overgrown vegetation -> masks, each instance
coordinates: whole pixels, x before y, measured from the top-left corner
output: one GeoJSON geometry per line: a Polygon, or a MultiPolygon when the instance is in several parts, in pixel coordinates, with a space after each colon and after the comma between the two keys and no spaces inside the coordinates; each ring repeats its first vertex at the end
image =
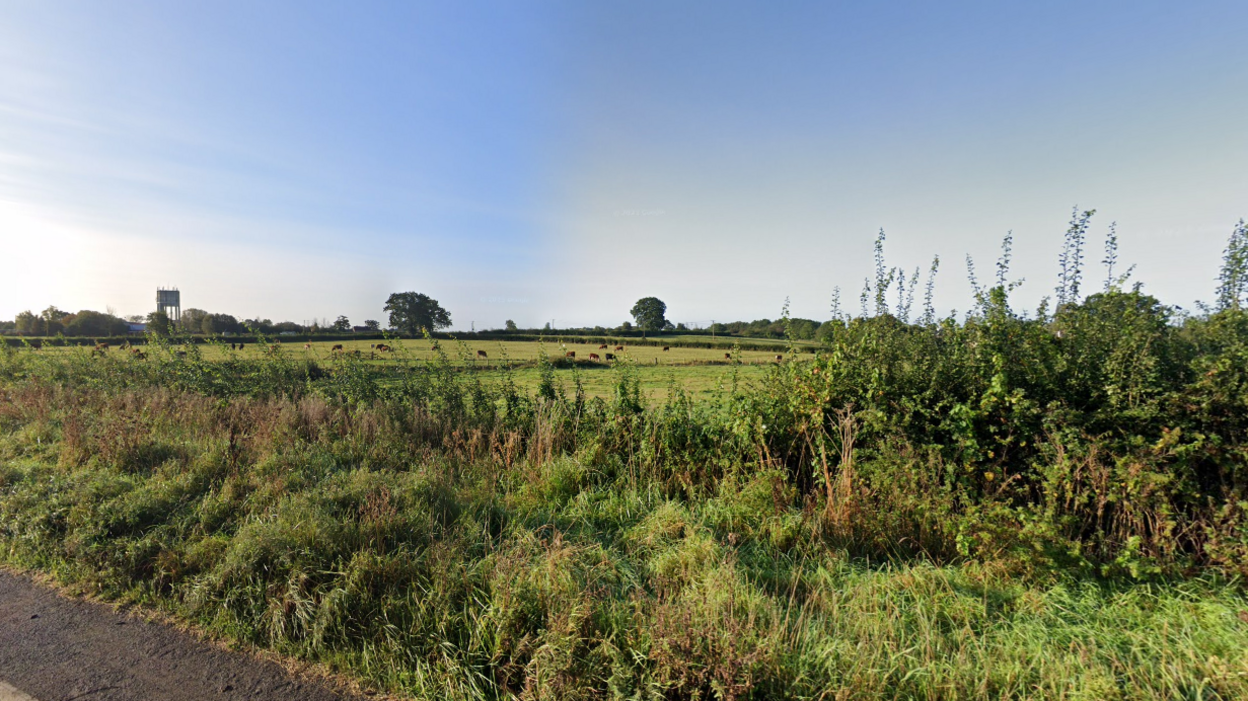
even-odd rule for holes
{"type": "Polygon", "coordinates": [[[962,321],[912,309],[920,275],[886,268],[879,238],[876,276],[863,287],[863,316],[839,320],[818,355],[791,355],[757,383],[731,381],[711,400],[696,402],[675,386],[659,407],[642,402],[634,366],[617,363],[614,398],[587,398],[579,374],[560,384],[546,364],[536,391],[523,391],[504,370],[496,383],[457,369],[449,357],[469,350],[444,341],[432,363],[406,358],[383,370],[345,354],[323,363],[275,350],[267,357],[205,360],[198,348],[152,339],[144,356],[76,350],[55,354],[0,347],[0,557],[121,598],[156,604],[226,636],[329,664],[375,684],[423,698],[1248,698],[1248,418],[1248,321],[1243,224],[1230,239],[1215,307],[1194,317],[1165,306],[1116,271],[1116,238],[1107,243],[1105,285],[1087,296],[1082,260],[1091,213],[1077,212],[1068,233],[1055,305],[1025,316],[1011,307],[1008,236],[993,286],[976,286],[975,310],[962,321]]]}

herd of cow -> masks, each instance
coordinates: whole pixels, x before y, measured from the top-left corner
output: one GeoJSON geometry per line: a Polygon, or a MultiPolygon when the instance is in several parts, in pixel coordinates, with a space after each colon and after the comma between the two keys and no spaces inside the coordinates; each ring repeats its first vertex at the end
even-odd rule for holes
{"type": "MultiPolygon", "coordinates": [[[[603,359],[596,353],[588,353],[588,359],[592,361],[599,361],[603,359]]],[[[615,360],[615,355],[609,352],[604,354],[606,362],[615,360]]],[[[567,351],[564,357],[576,359],[576,351],[567,351]]],[[[618,345],[613,347],[615,352],[620,352],[625,350],[624,345],[618,345]]],[[[610,347],[605,344],[599,345],[599,350],[606,350],[610,347]]],[[[669,350],[665,346],[664,351],[669,350]]]]}
{"type": "MultiPolygon", "coordinates": [[[[128,351],[131,355],[138,359],[145,359],[146,355],[142,349],[131,346],[127,341],[121,348],[128,351]]],[[[91,356],[102,355],[111,347],[107,342],[97,342],[91,352],[91,356]]],[[[34,349],[38,350],[37,345],[34,349]]]]}
{"type": "MultiPolygon", "coordinates": [[[[370,357],[375,357],[376,352],[393,352],[395,348],[383,343],[369,345],[371,350],[370,357]]],[[[139,359],[145,359],[146,355],[141,348],[132,347],[128,342],[121,347],[127,350],[135,357],[139,359]]],[[[110,348],[109,343],[101,342],[96,344],[92,351],[92,355],[102,355],[110,348]]],[[[230,350],[235,351],[242,351],[246,345],[242,342],[230,343],[230,350]]],[[[343,344],[334,344],[331,348],[331,353],[346,353],[343,344]]],[[[281,348],[280,344],[271,344],[267,350],[272,353],[280,352],[281,348]]],[[[588,353],[588,359],[592,361],[599,361],[603,359],[598,353],[588,353]]],[[[489,359],[485,350],[476,350],[477,359],[489,359]]],[[[612,352],[603,353],[606,361],[615,361],[615,356],[612,352]]],[[[565,357],[575,359],[576,351],[566,351],[565,357]]],[[[625,350],[624,345],[616,345],[613,350],[618,353],[625,350]]],[[[313,349],[312,343],[304,343],[304,350],[309,351],[313,349]]],[[[607,351],[610,347],[606,344],[601,344],[597,350],[607,351]]],[[[782,362],[784,356],[778,353],[775,357],[775,362],[782,362]]],[[[361,351],[357,349],[350,352],[357,357],[361,356],[361,351]]],[[[724,358],[729,361],[733,359],[731,353],[725,353],[724,358]]],[[[185,357],[185,351],[176,351],[178,357],[185,357]]],[[[433,351],[440,350],[436,342],[432,347],[433,351]]],[[[670,350],[670,346],[663,346],[662,351],[666,352],[670,350]]]]}

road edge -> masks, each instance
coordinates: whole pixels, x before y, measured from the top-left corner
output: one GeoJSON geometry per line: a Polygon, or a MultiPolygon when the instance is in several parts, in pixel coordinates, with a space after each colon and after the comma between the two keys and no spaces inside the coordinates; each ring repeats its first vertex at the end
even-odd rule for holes
{"type": "MultiPolygon", "coordinates": [[[[398,695],[369,685],[346,673],[335,671],[324,663],[312,662],[284,655],[273,650],[208,631],[195,623],[153,606],[139,602],[115,600],[91,591],[80,582],[63,582],[51,573],[41,570],[18,567],[0,559],[0,572],[23,578],[64,598],[106,606],[132,619],[163,625],[206,645],[225,652],[244,655],[257,661],[275,664],[296,679],[319,684],[346,695],[365,697],[379,701],[420,701],[414,697],[398,695]]],[[[4,695],[6,683],[0,678],[0,701],[39,701],[15,688],[16,696],[11,698],[4,695]]]]}

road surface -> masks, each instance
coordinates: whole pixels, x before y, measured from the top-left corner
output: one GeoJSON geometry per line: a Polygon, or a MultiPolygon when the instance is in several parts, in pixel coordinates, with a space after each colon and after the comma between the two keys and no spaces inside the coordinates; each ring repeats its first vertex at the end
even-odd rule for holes
{"type": "Polygon", "coordinates": [[[0,701],[337,701],[359,701],[360,697],[347,696],[318,681],[295,677],[276,664],[239,653],[219,649],[166,625],[145,621],[101,604],[67,598],[22,576],[0,571],[0,701]]]}

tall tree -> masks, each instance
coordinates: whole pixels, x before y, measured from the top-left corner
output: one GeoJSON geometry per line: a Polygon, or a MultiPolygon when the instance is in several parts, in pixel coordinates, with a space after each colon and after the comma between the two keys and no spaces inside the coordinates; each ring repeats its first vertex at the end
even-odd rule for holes
{"type": "Polygon", "coordinates": [[[205,316],[201,323],[201,332],[205,334],[227,334],[241,333],[246,330],[233,315],[216,313],[205,316]]]}
{"type": "Polygon", "coordinates": [[[432,331],[451,326],[451,315],[442,307],[438,301],[424,294],[411,291],[391,294],[383,308],[389,315],[389,323],[391,327],[413,336],[420,334],[424,330],[432,331]]]}
{"type": "Polygon", "coordinates": [[[630,312],[639,327],[644,331],[662,331],[668,323],[665,317],[666,304],[654,296],[639,299],[630,312]]]}
{"type": "Polygon", "coordinates": [[[15,327],[17,332],[24,335],[36,335],[41,327],[40,318],[31,311],[27,310],[17,314],[15,321],[15,327]]]}
{"type": "Polygon", "coordinates": [[[50,306],[40,314],[41,322],[40,332],[44,335],[51,336],[63,332],[64,328],[64,320],[69,314],[61,310],[54,306],[50,306]]]}
{"type": "Polygon", "coordinates": [[[210,317],[210,313],[202,309],[194,308],[188,308],[182,312],[179,323],[184,331],[188,333],[201,333],[204,320],[210,317]]]}
{"type": "Polygon", "coordinates": [[[110,314],[101,313],[90,310],[83,310],[65,319],[64,327],[65,333],[71,336],[100,336],[123,335],[129,331],[126,323],[121,319],[110,314]]]}
{"type": "Polygon", "coordinates": [[[351,331],[351,325],[348,317],[341,315],[335,320],[332,326],[333,330],[340,332],[347,332],[351,331]]]}
{"type": "Polygon", "coordinates": [[[165,312],[159,311],[155,311],[148,314],[147,319],[147,330],[159,336],[168,336],[171,330],[171,322],[169,317],[165,312]]]}

